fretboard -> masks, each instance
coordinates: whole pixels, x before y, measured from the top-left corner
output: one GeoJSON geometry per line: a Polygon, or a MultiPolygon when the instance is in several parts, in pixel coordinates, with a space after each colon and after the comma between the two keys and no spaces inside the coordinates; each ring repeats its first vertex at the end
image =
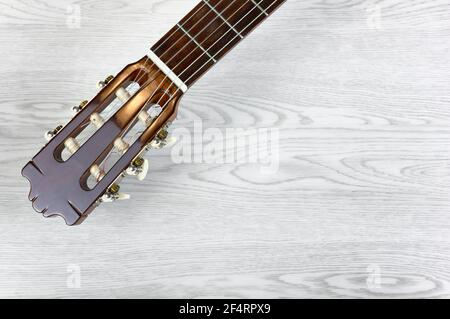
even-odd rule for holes
{"type": "Polygon", "coordinates": [[[286,0],[203,0],[150,49],[187,87],[189,87],[258,25],[282,4],[286,0]]]}

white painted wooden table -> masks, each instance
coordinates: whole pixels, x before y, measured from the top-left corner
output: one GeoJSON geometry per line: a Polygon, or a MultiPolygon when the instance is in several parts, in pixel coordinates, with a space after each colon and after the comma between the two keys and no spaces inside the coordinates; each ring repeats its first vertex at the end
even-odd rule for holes
{"type": "Polygon", "coordinates": [[[96,94],[95,82],[119,71],[125,65],[140,58],[151,45],[196,4],[197,0],[96,1],[4,0],[0,2],[0,73],[2,77],[0,96],[0,159],[1,167],[0,204],[0,297],[135,297],[144,298],[197,297],[290,298],[333,297],[450,297],[450,4],[448,0],[412,1],[345,1],[291,0],[209,73],[184,98],[176,126],[192,128],[191,121],[202,119],[204,128],[277,128],[280,134],[279,171],[271,175],[260,175],[258,165],[246,163],[224,164],[191,163],[174,164],[168,149],[151,157],[152,172],[144,184],[128,179],[123,188],[133,195],[133,200],[99,208],[82,226],[69,228],[59,219],[46,220],[32,210],[27,198],[28,184],[20,175],[20,169],[43,144],[42,132],[68,120],[71,105],[96,94]]]}

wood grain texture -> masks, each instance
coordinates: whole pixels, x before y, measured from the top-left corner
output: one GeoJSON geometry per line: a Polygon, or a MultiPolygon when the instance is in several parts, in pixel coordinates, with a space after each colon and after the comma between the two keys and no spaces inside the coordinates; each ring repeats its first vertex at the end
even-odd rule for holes
{"type": "Polygon", "coordinates": [[[280,132],[280,168],[277,174],[261,176],[256,164],[173,164],[169,149],[153,155],[151,175],[143,184],[129,179],[122,188],[133,195],[132,201],[101,207],[80,227],[67,228],[61,219],[46,220],[33,212],[27,198],[28,184],[20,175],[20,169],[42,145],[42,132],[68,120],[71,105],[96,93],[95,83],[138,58],[196,4],[197,0],[98,1],[0,0],[0,71],[3,79],[0,94],[0,162],[2,167],[0,193],[0,297],[136,297],[140,298],[199,297],[373,298],[384,297],[450,297],[450,40],[450,6],[447,0],[414,1],[350,1],[289,0],[285,5],[196,84],[182,101],[177,127],[190,127],[193,120],[202,119],[204,128],[278,128],[280,132]],[[81,269],[81,287],[69,288],[67,283],[73,264],[81,269]],[[72,28],[72,3],[81,8],[81,28],[72,28]]]}

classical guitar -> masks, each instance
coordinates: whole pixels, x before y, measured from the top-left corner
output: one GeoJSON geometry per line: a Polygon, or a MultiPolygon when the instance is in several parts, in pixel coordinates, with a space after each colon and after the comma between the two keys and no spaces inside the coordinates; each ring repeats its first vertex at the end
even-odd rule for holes
{"type": "Polygon", "coordinates": [[[140,180],[145,177],[148,167],[145,155],[149,150],[163,147],[170,143],[169,126],[175,120],[180,99],[197,80],[229,51],[281,5],[286,0],[203,0],[149,50],[148,54],[138,61],[127,66],[115,76],[110,76],[98,84],[99,92],[93,99],[73,108],[75,115],[65,126],[59,126],[46,133],[47,143],[23,169],[21,174],[31,182],[29,198],[35,210],[46,217],[63,216],[67,225],[80,224],[99,204],[129,198],[121,193],[119,183],[126,176],[135,176],[140,180]]]}

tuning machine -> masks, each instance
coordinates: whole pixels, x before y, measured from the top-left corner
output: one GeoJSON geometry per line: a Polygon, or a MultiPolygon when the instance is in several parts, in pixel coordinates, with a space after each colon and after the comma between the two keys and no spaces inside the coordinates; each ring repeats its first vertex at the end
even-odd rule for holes
{"type": "Polygon", "coordinates": [[[99,199],[99,203],[109,203],[122,200],[126,200],[130,199],[130,195],[128,194],[120,193],[120,187],[117,183],[113,183],[104,195],[99,199]]]}
{"type": "Polygon", "coordinates": [[[114,79],[114,76],[113,75],[109,75],[105,80],[101,81],[98,82],[97,85],[96,85],[99,90],[102,89],[114,79]]]}
{"type": "Polygon", "coordinates": [[[86,107],[86,105],[90,102],[87,100],[85,100],[81,102],[80,103],[78,106],[74,106],[72,107],[72,111],[75,115],[76,114],[86,107]]]}
{"type": "Polygon", "coordinates": [[[176,143],[177,139],[173,136],[171,136],[169,130],[171,123],[168,123],[161,129],[153,140],[148,144],[147,148],[150,149],[161,149],[167,147],[169,147],[176,143]]]}
{"type": "Polygon", "coordinates": [[[144,180],[148,173],[149,167],[149,161],[146,159],[142,157],[137,157],[131,164],[127,169],[126,172],[127,175],[134,176],[140,181],[144,180]]]}
{"type": "Polygon", "coordinates": [[[47,141],[49,141],[60,132],[63,127],[62,125],[58,125],[55,129],[45,132],[44,136],[47,141]]]}

